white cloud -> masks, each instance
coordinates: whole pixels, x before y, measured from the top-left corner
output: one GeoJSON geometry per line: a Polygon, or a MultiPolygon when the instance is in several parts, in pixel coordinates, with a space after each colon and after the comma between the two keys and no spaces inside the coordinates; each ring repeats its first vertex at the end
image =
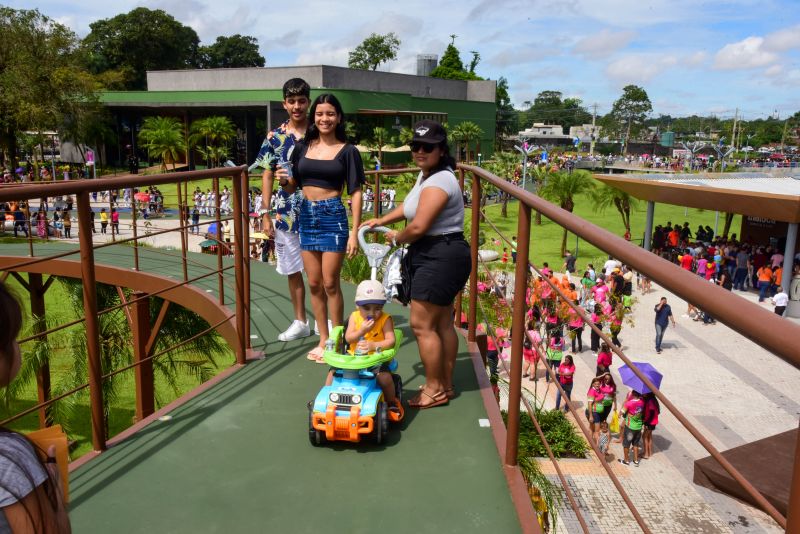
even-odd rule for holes
{"type": "Polygon", "coordinates": [[[751,36],[741,41],[734,43],[729,43],[717,52],[714,63],[714,68],[721,70],[731,70],[748,69],[762,67],[771,64],[778,60],[778,55],[764,49],[764,38],[751,36]]]}
{"type": "Polygon", "coordinates": [[[708,54],[704,51],[699,51],[692,54],[685,58],[683,62],[688,66],[692,67],[696,67],[701,65],[706,62],[708,58],[708,54]]]}
{"type": "Polygon", "coordinates": [[[777,64],[769,67],[764,71],[764,75],[770,77],[774,77],[779,75],[784,72],[783,71],[783,66],[781,65],[777,65],[777,64]]]}
{"type": "Polygon", "coordinates": [[[605,72],[606,76],[613,82],[620,87],[631,83],[637,84],[649,82],[664,71],[678,64],[678,59],[672,55],[642,54],[631,54],[622,57],[612,62],[606,67],[605,72]]]}
{"type": "Polygon", "coordinates": [[[576,43],[573,49],[574,53],[581,55],[588,59],[598,59],[607,57],[621,49],[625,48],[633,39],[637,32],[627,31],[614,32],[604,28],[601,32],[585,36],[576,43]]]}
{"type": "Polygon", "coordinates": [[[795,26],[776,31],[765,36],[763,44],[763,49],[771,51],[782,52],[797,48],[800,48],[800,25],[795,26]]]}
{"type": "Polygon", "coordinates": [[[295,65],[320,65],[343,66],[347,66],[348,58],[348,54],[351,48],[347,46],[339,47],[329,47],[312,45],[305,51],[300,53],[297,57],[295,65]]]}

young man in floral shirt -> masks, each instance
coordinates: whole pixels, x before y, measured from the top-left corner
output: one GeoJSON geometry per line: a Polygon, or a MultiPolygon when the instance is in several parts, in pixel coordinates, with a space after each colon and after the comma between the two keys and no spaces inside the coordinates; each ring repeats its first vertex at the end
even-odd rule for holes
{"type": "Polygon", "coordinates": [[[282,341],[289,341],[309,336],[310,332],[305,309],[305,288],[303,278],[303,266],[299,238],[299,207],[302,193],[300,191],[290,194],[279,188],[277,194],[275,223],[269,216],[269,205],[273,190],[275,169],[280,165],[286,165],[296,143],[304,137],[308,124],[308,110],[310,103],[310,86],[303,80],[296,77],[287,81],[283,87],[283,106],[290,118],[274,130],[270,131],[263,143],[254,165],[264,169],[262,177],[262,207],[264,232],[275,239],[278,273],[288,276],[288,285],[294,313],[294,319],[287,329],[277,337],[282,341]]]}

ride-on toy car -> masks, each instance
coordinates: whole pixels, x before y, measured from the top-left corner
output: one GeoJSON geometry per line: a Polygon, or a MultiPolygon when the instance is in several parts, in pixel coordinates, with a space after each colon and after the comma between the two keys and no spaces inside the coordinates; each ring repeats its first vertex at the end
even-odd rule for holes
{"type": "Polygon", "coordinates": [[[402,339],[402,331],[394,329],[396,340],[395,346],[384,351],[362,356],[345,353],[344,328],[340,326],[333,329],[330,338],[335,340],[333,350],[326,350],[323,355],[325,362],[334,368],[332,385],[321,388],[314,401],[309,403],[309,439],[313,445],[321,445],[328,441],[340,441],[359,442],[365,435],[378,444],[383,443],[387,435],[389,422],[399,422],[404,417],[401,404],[402,381],[399,375],[392,372],[398,411],[390,411],[376,376],[382,363],[393,361],[389,369],[396,368],[397,364],[393,359],[402,339]]]}
{"type": "MultiPolygon", "coordinates": [[[[309,403],[309,440],[316,446],[332,441],[360,442],[365,435],[378,444],[383,443],[387,435],[389,422],[400,422],[404,416],[401,403],[402,383],[400,376],[394,373],[397,363],[394,359],[404,337],[399,329],[394,329],[395,345],[385,350],[365,355],[347,353],[347,344],[344,337],[346,327],[338,326],[332,330],[323,355],[324,361],[334,369],[332,385],[322,387],[315,399],[309,403]],[[397,400],[393,410],[389,410],[381,388],[377,381],[377,374],[382,364],[389,361],[397,400]]],[[[370,228],[364,227],[359,232],[358,238],[372,269],[372,280],[376,279],[378,268],[391,247],[376,243],[365,243],[364,234],[370,228]]],[[[377,227],[371,231],[384,232],[389,228],[377,227]]]]}

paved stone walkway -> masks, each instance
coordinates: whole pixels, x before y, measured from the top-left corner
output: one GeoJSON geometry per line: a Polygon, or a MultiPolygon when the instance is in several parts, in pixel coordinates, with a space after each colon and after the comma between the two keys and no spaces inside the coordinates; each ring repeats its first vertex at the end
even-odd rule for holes
{"type": "MultiPolygon", "coordinates": [[[[705,326],[686,317],[687,303],[654,284],[653,291],[645,296],[637,291],[633,317],[636,325],[625,324],[620,336],[625,354],[633,360],[653,363],[664,375],[662,391],[720,451],[798,427],[800,412],[800,372],[749,340],[720,323],[705,326]],[[662,355],[656,354],[654,348],[653,308],[661,296],[667,296],[678,325],[665,333],[662,355]]],[[[696,485],[692,481],[695,460],[709,455],[663,406],[659,424],[654,434],[654,456],[637,466],[625,467],[615,461],[622,456],[621,444],[612,444],[613,468],[631,498],[653,532],[682,533],[756,533],[781,532],[780,528],[763,512],[732,498],[696,485]]],[[[638,526],[598,461],[590,460],[562,460],[559,464],[578,499],[581,510],[592,532],[639,532],[638,526]]],[[[588,348],[588,330],[584,330],[585,350],[575,356],[576,368],[574,396],[581,412],[584,407],[584,395],[594,374],[595,360],[588,348]]],[[[569,533],[581,532],[580,526],[565,496],[559,515],[557,532],[569,533]]],[[[555,387],[548,389],[541,377],[536,386],[539,397],[545,396],[545,407],[554,407],[555,387]]],[[[553,465],[546,459],[540,463],[545,474],[560,486],[553,465]]],[[[743,298],[756,302],[758,295],[741,293],[743,298]]],[[[534,383],[526,381],[523,385],[533,393],[534,383]]],[[[620,402],[629,388],[621,386],[620,402]]],[[[614,370],[623,363],[615,356],[614,370]]],[[[622,383],[615,370],[614,375],[618,385],[622,383]]]]}

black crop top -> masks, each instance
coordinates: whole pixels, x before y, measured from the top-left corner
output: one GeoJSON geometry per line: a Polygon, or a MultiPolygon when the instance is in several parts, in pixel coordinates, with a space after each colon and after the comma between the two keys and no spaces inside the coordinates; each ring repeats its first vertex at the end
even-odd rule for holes
{"type": "Polygon", "coordinates": [[[299,143],[291,156],[293,167],[293,178],[300,189],[305,185],[318,187],[331,190],[341,191],[345,183],[347,184],[347,191],[350,195],[354,192],[360,190],[362,185],[366,181],[363,166],[361,155],[354,145],[348,143],[344,145],[332,160],[320,160],[305,157],[308,147],[305,143],[299,143]]]}

